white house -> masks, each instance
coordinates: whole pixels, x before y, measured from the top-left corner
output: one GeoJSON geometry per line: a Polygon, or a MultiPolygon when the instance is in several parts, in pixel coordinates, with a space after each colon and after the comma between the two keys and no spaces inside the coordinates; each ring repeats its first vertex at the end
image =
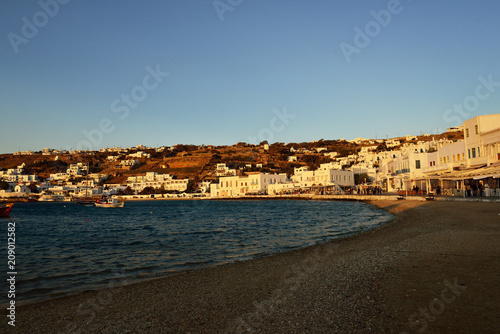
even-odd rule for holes
{"type": "Polygon", "coordinates": [[[426,173],[432,173],[446,171],[450,171],[461,166],[465,167],[467,163],[465,153],[465,142],[462,140],[454,143],[439,147],[437,151],[429,153],[427,157],[428,163],[422,170],[426,173]]]}
{"type": "Polygon", "coordinates": [[[19,184],[15,186],[14,191],[18,193],[31,193],[31,190],[27,185],[23,184],[19,184]]]}
{"type": "Polygon", "coordinates": [[[117,166],[118,168],[133,169],[131,168],[139,163],[140,162],[134,159],[127,159],[129,160],[124,160],[120,161],[119,165],[117,166]]]}
{"type": "Polygon", "coordinates": [[[397,139],[390,139],[385,141],[386,147],[390,148],[395,147],[400,145],[402,143],[397,139]]]}
{"type": "Polygon", "coordinates": [[[143,152],[145,151],[139,151],[135,153],[133,153],[128,155],[129,157],[140,158],[150,158],[151,155],[148,153],[143,152]]]}
{"type": "Polygon", "coordinates": [[[181,192],[186,190],[190,179],[176,179],[172,176],[168,174],[158,174],[155,172],[148,172],[144,175],[128,177],[127,181],[127,185],[133,190],[137,192],[141,192],[144,188],[149,187],[156,189],[160,189],[162,188],[167,191],[177,191],[181,192]]]}
{"type": "Polygon", "coordinates": [[[313,171],[308,170],[307,167],[295,168],[292,180],[298,187],[309,187],[314,185],[319,186],[337,185],[340,186],[354,186],[354,175],[352,171],[345,171],[332,168],[332,164],[328,163],[324,164],[321,164],[317,170],[313,171]]]}
{"type": "Polygon", "coordinates": [[[225,163],[219,163],[218,165],[217,163],[215,174],[220,177],[221,176],[234,176],[236,175],[236,171],[235,169],[231,169],[228,167],[227,167],[225,163]]]}

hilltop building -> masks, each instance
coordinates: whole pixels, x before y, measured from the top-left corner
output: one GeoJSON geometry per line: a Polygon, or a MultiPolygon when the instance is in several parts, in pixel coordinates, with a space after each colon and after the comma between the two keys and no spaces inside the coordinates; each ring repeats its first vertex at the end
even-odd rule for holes
{"type": "Polygon", "coordinates": [[[236,176],[237,172],[235,169],[230,169],[232,168],[227,167],[225,163],[221,163],[217,164],[215,173],[217,177],[230,176],[236,176]]]}

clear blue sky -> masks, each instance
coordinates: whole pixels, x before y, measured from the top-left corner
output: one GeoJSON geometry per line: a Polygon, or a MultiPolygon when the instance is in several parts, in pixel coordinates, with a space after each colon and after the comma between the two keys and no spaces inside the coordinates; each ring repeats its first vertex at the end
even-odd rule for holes
{"type": "Polygon", "coordinates": [[[230,145],[242,141],[300,142],[322,139],[383,138],[409,134],[432,133],[478,115],[500,112],[500,84],[479,88],[480,99],[475,98],[481,75],[486,81],[500,82],[500,2],[496,0],[473,1],[429,0],[374,1],[368,0],[309,1],[221,0],[217,11],[212,1],[189,0],[165,1],[92,1],[75,0],[55,6],[56,0],[28,1],[0,0],[0,154],[23,150],[40,150],[45,147],[62,149],[84,147],[86,139],[95,149],[113,146],[196,144],[230,145]],[[466,102],[469,110],[461,113],[447,109],[466,102]],[[285,111],[295,117],[283,121],[275,115],[285,111]],[[348,44],[357,50],[348,56],[342,50],[348,44]],[[360,36],[355,27],[368,34],[369,43],[360,36]],[[161,73],[157,80],[149,74],[158,68],[161,73]],[[378,24],[371,11],[380,13],[378,24]]]}

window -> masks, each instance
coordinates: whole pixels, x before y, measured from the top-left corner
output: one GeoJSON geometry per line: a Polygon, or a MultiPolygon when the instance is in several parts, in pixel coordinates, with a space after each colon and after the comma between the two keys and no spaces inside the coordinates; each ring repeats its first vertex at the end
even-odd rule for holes
{"type": "Polygon", "coordinates": [[[472,158],[475,158],[476,156],[476,149],[474,148],[472,148],[472,158]]]}
{"type": "Polygon", "coordinates": [[[469,137],[469,130],[470,129],[466,128],[466,137],[469,137]]]}
{"type": "Polygon", "coordinates": [[[469,148],[468,151],[468,159],[471,159],[471,152],[469,148]]]}
{"type": "Polygon", "coordinates": [[[440,164],[443,164],[443,161],[441,156],[440,159],[440,164]]]}
{"type": "Polygon", "coordinates": [[[480,149],[478,146],[477,151],[478,158],[480,155],[480,149]]]}
{"type": "Polygon", "coordinates": [[[465,153],[462,153],[462,160],[466,159],[465,158],[465,153]]]}
{"type": "Polygon", "coordinates": [[[416,160],[415,163],[415,165],[416,169],[420,169],[421,167],[421,166],[420,162],[421,164],[420,160],[416,160]]]}
{"type": "Polygon", "coordinates": [[[453,162],[457,161],[456,160],[456,158],[454,154],[453,155],[453,162]]]}
{"type": "Polygon", "coordinates": [[[475,128],[475,134],[478,134],[478,126],[476,123],[475,128]]]}

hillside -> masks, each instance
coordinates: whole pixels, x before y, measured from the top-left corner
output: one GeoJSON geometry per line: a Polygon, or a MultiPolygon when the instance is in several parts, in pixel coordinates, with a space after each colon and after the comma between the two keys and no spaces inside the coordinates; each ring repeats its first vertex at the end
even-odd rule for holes
{"type": "MultiPolygon", "coordinates": [[[[141,163],[130,170],[117,168],[117,162],[108,160],[108,156],[118,156],[117,160],[133,159],[124,154],[105,152],[95,152],[91,154],[71,154],[49,155],[36,154],[30,155],[22,155],[4,154],[0,155],[0,168],[5,169],[13,168],[24,163],[26,172],[30,174],[37,174],[41,179],[46,178],[52,173],[65,172],[70,164],[80,162],[89,164],[91,172],[108,174],[111,176],[105,183],[123,183],[129,176],[142,175],[147,172],[168,173],[178,178],[187,178],[198,181],[215,179],[215,171],[217,163],[225,163],[228,167],[236,169],[241,173],[255,171],[271,172],[292,174],[294,167],[305,166],[316,168],[322,163],[333,161],[323,153],[337,152],[339,158],[359,152],[363,146],[377,146],[376,152],[388,150],[384,143],[379,143],[374,140],[367,140],[357,143],[340,140],[322,140],[300,143],[276,143],[269,145],[268,150],[264,149],[264,145],[255,145],[240,143],[230,146],[208,146],[178,145],[169,150],[162,152],[157,152],[153,149],[145,149],[144,152],[151,154],[151,158],[133,158],[141,163]],[[295,156],[298,160],[291,162],[287,161],[289,156],[295,156]],[[263,165],[257,168],[257,164],[263,165]]],[[[443,139],[456,140],[463,139],[463,132],[454,132],[428,136],[418,136],[415,140],[407,141],[404,136],[393,140],[399,140],[401,144],[443,139]]],[[[131,149],[129,155],[138,151],[131,149]]]]}

